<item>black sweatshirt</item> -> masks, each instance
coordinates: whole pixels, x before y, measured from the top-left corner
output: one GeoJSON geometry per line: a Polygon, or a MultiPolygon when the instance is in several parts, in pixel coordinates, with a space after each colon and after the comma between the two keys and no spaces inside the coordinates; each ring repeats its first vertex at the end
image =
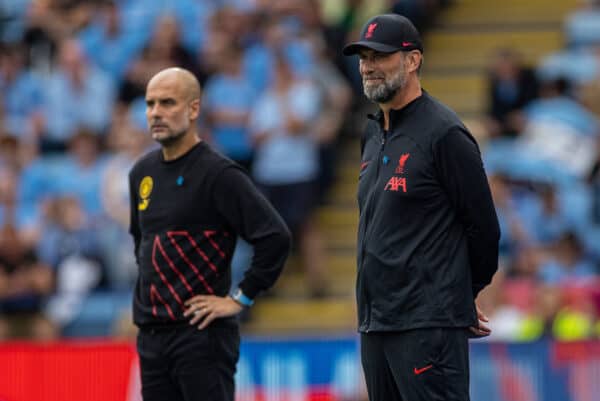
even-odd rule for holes
{"type": "Polygon", "coordinates": [[[180,324],[188,320],[183,315],[185,301],[195,295],[208,294],[223,296],[228,294],[231,283],[230,263],[238,234],[254,247],[253,262],[246,272],[240,286],[244,294],[251,298],[274,284],[282,269],[290,248],[290,234],[282,219],[256,188],[238,165],[214,151],[201,141],[184,155],[172,161],[165,161],[160,150],[152,151],[138,161],[129,174],[131,209],[130,231],[134,239],[139,272],[134,297],[134,322],[139,326],[149,325],[180,324]]]}
{"type": "Polygon", "coordinates": [[[473,297],[489,283],[497,268],[498,257],[499,225],[477,143],[453,112],[424,92],[421,96],[399,110],[390,110],[390,130],[384,133],[382,112],[370,117],[363,142],[358,194],[359,209],[357,294],[359,331],[396,331],[429,327],[466,327],[477,323],[473,297]]]}

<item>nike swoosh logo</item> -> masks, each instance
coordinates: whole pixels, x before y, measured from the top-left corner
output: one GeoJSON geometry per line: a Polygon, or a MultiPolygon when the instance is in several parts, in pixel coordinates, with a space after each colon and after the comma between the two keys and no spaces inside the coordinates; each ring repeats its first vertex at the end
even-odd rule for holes
{"type": "Polygon", "coordinates": [[[415,375],[419,375],[424,372],[432,368],[434,366],[432,365],[428,365],[422,368],[419,368],[419,369],[415,367],[414,369],[414,373],[415,375]]]}
{"type": "Polygon", "coordinates": [[[360,168],[362,170],[367,167],[367,166],[370,162],[371,161],[368,161],[361,163],[360,168]]]}
{"type": "Polygon", "coordinates": [[[402,46],[405,47],[411,46],[413,44],[410,42],[402,42],[402,46]]]}

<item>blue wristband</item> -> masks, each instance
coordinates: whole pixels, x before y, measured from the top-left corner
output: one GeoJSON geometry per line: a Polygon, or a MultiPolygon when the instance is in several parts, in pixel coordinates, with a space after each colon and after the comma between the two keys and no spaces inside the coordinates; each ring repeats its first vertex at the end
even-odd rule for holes
{"type": "Polygon", "coordinates": [[[249,307],[253,305],[255,301],[251,299],[244,294],[241,289],[238,288],[234,293],[232,297],[235,301],[244,306],[249,307]]]}

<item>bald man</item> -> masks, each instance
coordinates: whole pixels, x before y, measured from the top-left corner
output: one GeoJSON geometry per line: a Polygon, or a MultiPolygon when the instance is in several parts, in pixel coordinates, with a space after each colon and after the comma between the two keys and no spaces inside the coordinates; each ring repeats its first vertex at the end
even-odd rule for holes
{"type": "Polygon", "coordinates": [[[239,353],[239,333],[236,315],[252,305],[257,294],[271,287],[279,276],[290,249],[290,234],[282,219],[254,186],[239,166],[210,148],[197,134],[197,124],[201,103],[201,90],[198,81],[188,70],[169,68],[158,73],[148,83],[146,93],[146,117],[152,138],[160,144],[160,148],[145,155],[135,164],[129,175],[131,210],[130,231],[134,240],[139,273],[134,296],[134,322],[139,328],[137,346],[140,359],[143,401],[209,401],[234,400],[234,376],[239,353]],[[238,288],[228,295],[231,284],[231,258],[238,235],[254,247],[253,260],[238,288]]]}

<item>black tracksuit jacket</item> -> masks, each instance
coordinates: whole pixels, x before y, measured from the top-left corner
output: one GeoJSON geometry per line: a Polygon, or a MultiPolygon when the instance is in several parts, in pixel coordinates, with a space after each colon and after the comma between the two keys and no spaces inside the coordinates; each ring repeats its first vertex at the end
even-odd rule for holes
{"type": "Polygon", "coordinates": [[[239,286],[247,297],[253,298],[261,291],[273,285],[281,271],[290,249],[290,233],[282,219],[256,188],[238,165],[213,150],[201,141],[184,155],[172,161],[165,161],[160,150],[153,151],[140,159],[132,169],[129,176],[131,207],[130,231],[135,241],[135,251],[139,269],[133,303],[134,321],[138,326],[163,326],[188,324],[189,319],[183,316],[184,302],[195,295],[208,294],[223,296],[228,294],[231,283],[230,263],[238,234],[255,248],[252,262],[239,286]]]}
{"type": "Polygon", "coordinates": [[[500,229],[477,143],[454,113],[424,91],[422,95],[401,109],[391,111],[389,130],[383,131],[383,114],[371,115],[363,139],[358,191],[359,221],[357,252],[358,275],[356,283],[359,332],[406,330],[430,327],[467,327],[477,323],[474,299],[480,290],[489,283],[497,268],[500,229]]]}

